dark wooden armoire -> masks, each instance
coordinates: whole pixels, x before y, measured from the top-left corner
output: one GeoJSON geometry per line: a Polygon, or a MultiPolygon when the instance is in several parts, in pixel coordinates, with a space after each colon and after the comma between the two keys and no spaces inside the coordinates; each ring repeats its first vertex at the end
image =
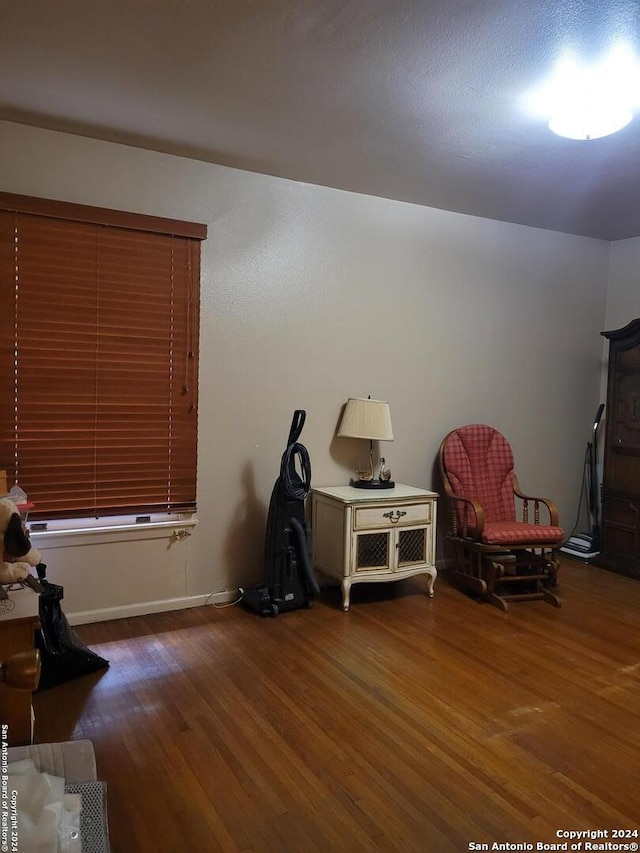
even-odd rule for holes
{"type": "Polygon", "coordinates": [[[623,328],[601,334],[610,341],[609,357],[602,499],[602,536],[601,553],[595,562],[602,567],[640,578],[640,319],[635,319],[623,328]]]}

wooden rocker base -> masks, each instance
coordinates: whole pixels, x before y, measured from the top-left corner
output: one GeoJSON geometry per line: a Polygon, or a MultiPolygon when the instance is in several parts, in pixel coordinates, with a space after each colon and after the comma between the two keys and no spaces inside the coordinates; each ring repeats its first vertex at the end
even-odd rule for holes
{"type": "Polygon", "coordinates": [[[559,609],[561,608],[562,604],[560,600],[556,595],[544,587],[538,592],[528,594],[506,595],[499,595],[495,593],[490,593],[485,597],[487,601],[496,606],[504,612],[508,611],[509,602],[514,601],[524,601],[543,600],[559,609]]]}
{"type": "Polygon", "coordinates": [[[519,550],[502,549],[455,539],[457,568],[450,574],[454,585],[468,589],[504,612],[508,611],[510,602],[542,600],[557,608],[561,608],[561,600],[548,588],[555,586],[558,569],[557,561],[543,553],[539,554],[527,549],[519,550]]]}

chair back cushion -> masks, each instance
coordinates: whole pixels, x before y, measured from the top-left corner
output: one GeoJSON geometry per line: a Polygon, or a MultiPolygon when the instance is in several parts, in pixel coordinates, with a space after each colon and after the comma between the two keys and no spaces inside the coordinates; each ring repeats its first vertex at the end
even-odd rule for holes
{"type": "Polygon", "coordinates": [[[488,425],[472,424],[454,430],[446,438],[443,449],[443,466],[455,495],[475,500],[484,508],[485,522],[515,521],[516,517],[513,487],[514,461],[510,445],[501,433],[488,425]]]}

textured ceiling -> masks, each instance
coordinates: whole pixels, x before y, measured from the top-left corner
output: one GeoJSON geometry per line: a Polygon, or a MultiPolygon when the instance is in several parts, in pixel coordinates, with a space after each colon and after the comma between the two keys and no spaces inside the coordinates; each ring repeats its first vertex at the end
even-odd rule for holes
{"type": "Polygon", "coordinates": [[[583,143],[551,135],[543,121],[530,119],[521,108],[522,94],[543,79],[568,45],[585,56],[600,53],[619,37],[640,49],[640,3],[631,0],[223,0],[0,0],[0,118],[144,147],[298,180],[513,222],[608,239],[640,235],[640,116],[615,136],[583,143]]]}

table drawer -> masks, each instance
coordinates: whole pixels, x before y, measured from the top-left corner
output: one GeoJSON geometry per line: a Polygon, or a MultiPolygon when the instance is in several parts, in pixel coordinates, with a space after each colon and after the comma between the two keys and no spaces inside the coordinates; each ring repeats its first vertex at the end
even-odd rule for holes
{"type": "Polygon", "coordinates": [[[396,527],[431,523],[431,503],[417,503],[413,504],[401,504],[394,506],[372,507],[356,507],[354,514],[354,530],[396,527]]]}

